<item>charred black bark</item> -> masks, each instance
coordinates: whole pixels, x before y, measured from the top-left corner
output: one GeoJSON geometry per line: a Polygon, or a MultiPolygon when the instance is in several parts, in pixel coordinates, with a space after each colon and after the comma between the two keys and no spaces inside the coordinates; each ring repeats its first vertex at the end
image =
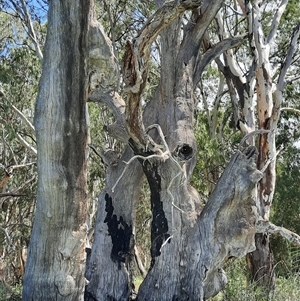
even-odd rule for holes
{"type": "Polygon", "coordinates": [[[159,256],[161,253],[160,251],[163,243],[169,239],[170,243],[170,237],[168,223],[163,207],[163,203],[161,200],[161,194],[160,196],[161,188],[161,178],[158,171],[158,165],[155,163],[151,163],[147,161],[143,165],[143,169],[148,181],[150,187],[151,195],[152,224],[151,225],[151,262],[150,269],[152,268],[155,262],[155,257],[159,256]]]}
{"type": "Polygon", "coordinates": [[[107,193],[105,196],[106,207],[105,205],[105,210],[107,213],[104,223],[107,223],[108,231],[109,235],[111,236],[112,246],[111,254],[111,258],[114,262],[118,262],[120,269],[120,265],[122,262],[125,263],[127,258],[130,256],[132,239],[133,241],[132,225],[128,225],[120,215],[119,220],[116,214],[113,214],[114,208],[112,203],[112,199],[107,193]]]}
{"type": "Polygon", "coordinates": [[[95,299],[93,295],[89,292],[88,293],[87,287],[86,285],[84,295],[84,301],[97,301],[97,299],[95,299]]]}

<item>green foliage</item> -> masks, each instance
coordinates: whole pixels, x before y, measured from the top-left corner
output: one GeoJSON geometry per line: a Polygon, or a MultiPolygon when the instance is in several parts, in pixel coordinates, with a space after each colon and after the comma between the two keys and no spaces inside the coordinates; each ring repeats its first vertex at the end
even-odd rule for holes
{"type": "Polygon", "coordinates": [[[228,262],[228,264],[225,270],[227,274],[228,279],[228,283],[223,293],[223,299],[221,300],[228,301],[243,301],[245,300],[250,301],[254,301],[258,300],[263,301],[267,301],[264,294],[257,288],[255,292],[255,284],[249,284],[248,273],[246,265],[245,259],[241,260],[237,260],[228,262]]]}
{"type": "Polygon", "coordinates": [[[287,300],[288,301],[298,301],[300,297],[300,281],[299,274],[294,274],[289,277],[278,277],[276,283],[276,288],[274,293],[272,297],[272,300],[277,301],[287,300]]]}
{"type": "MultiPolygon", "coordinates": [[[[300,155],[299,149],[293,146],[287,146],[280,159],[277,164],[277,180],[275,194],[271,214],[271,220],[277,225],[282,226],[296,233],[300,234],[299,214],[300,214],[300,189],[299,185],[300,179],[299,163],[300,155]]],[[[287,241],[281,237],[272,237],[271,243],[275,258],[278,265],[277,270],[277,274],[284,277],[290,276],[293,273],[300,271],[300,248],[293,246],[287,241]]]]}
{"type": "Polygon", "coordinates": [[[195,133],[198,149],[198,160],[192,176],[191,183],[205,198],[209,196],[221,174],[225,168],[225,166],[233,152],[235,147],[239,140],[239,134],[232,133],[232,130],[227,122],[224,111],[220,110],[218,114],[218,121],[220,125],[217,129],[218,133],[214,133],[214,138],[211,137],[212,135],[207,116],[204,111],[198,111],[197,120],[195,128],[195,133]]]}
{"type": "MultiPolygon", "coordinates": [[[[34,55],[29,38],[24,32],[24,28],[18,18],[0,11],[0,51],[0,86],[2,94],[0,101],[0,124],[1,130],[0,153],[0,183],[5,179],[5,171],[11,166],[21,166],[14,169],[10,178],[0,191],[0,226],[2,230],[0,234],[0,252],[2,260],[1,269],[2,277],[13,289],[10,300],[17,300],[16,284],[21,283],[24,271],[24,259],[22,255],[29,241],[35,207],[36,181],[37,181],[36,156],[24,143],[36,147],[34,131],[27,124],[24,119],[33,124],[34,105],[38,88],[38,82],[41,72],[41,65],[39,59],[34,55]],[[20,115],[16,110],[21,111],[20,115]]],[[[43,31],[38,35],[43,38],[43,31]]]]}
{"type": "Polygon", "coordinates": [[[9,287],[5,285],[0,282],[0,301],[21,301],[22,299],[22,286],[18,284],[12,287],[9,287]]]}
{"type": "MultiPolygon", "coordinates": [[[[210,299],[210,301],[276,301],[298,301],[300,297],[300,279],[298,274],[292,273],[287,277],[279,276],[276,281],[276,286],[275,290],[269,295],[265,295],[267,293],[253,283],[249,282],[248,275],[248,271],[246,265],[245,259],[237,259],[233,261],[229,261],[225,269],[228,279],[228,283],[223,291],[213,298],[210,299]]],[[[277,273],[277,265],[274,272],[277,273]]]]}
{"type": "MultiPolygon", "coordinates": [[[[144,266],[146,270],[150,267],[150,262],[151,258],[150,254],[151,242],[151,228],[152,214],[150,206],[150,193],[148,185],[145,180],[141,194],[136,208],[136,244],[139,250],[140,257],[144,266]]],[[[138,272],[135,274],[138,275],[138,272]]]]}

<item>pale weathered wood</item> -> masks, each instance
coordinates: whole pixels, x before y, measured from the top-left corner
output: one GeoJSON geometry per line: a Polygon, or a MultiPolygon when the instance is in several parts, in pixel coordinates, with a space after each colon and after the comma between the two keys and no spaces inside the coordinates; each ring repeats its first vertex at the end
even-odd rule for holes
{"type": "MultiPolygon", "coordinates": [[[[226,284],[226,277],[222,269],[224,262],[231,257],[242,257],[255,249],[254,237],[256,232],[255,225],[258,216],[256,208],[256,183],[261,179],[262,175],[256,168],[255,162],[257,155],[255,148],[251,147],[243,153],[238,152],[232,158],[201,214],[194,209],[195,202],[185,189],[185,178],[182,174],[175,179],[170,187],[170,177],[174,177],[178,171],[176,165],[170,161],[164,163],[169,171],[168,177],[161,178],[160,185],[161,209],[160,217],[165,216],[164,228],[161,228],[160,236],[156,236],[155,252],[152,267],[138,293],[138,300],[202,300],[215,294],[226,284]],[[174,205],[170,199],[172,193],[174,205]],[[162,241],[157,245],[159,237],[162,241]]],[[[145,169],[151,169],[150,165],[145,169]]]]}
{"type": "MultiPolygon", "coordinates": [[[[130,279],[128,265],[131,260],[133,248],[130,237],[133,233],[134,223],[132,212],[143,172],[147,178],[151,193],[152,222],[151,227],[151,267],[138,293],[137,300],[203,300],[217,293],[226,284],[226,276],[221,267],[230,257],[242,257],[255,249],[255,225],[258,218],[257,203],[257,182],[262,178],[262,173],[256,169],[257,151],[252,147],[235,154],[218,183],[207,204],[204,208],[197,192],[190,186],[189,179],[196,162],[197,147],[193,131],[194,99],[194,90],[203,69],[199,64],[199,50],[206,30],[222,5],[222,1],[206,1],[203,7],[198,6],[191,14],[191,20],[182,31],[180,17],[163,30],[160,13],[164,11],[164,7],[144,26],[135,42],[127,44],[123,66],[123,77],[126,87],[124,100],[100,86],[90,96],[91,100],[102,101],[112,108],[116,118],[116,123],[125,128],[126,138],[136,157],[122,157],[131,164],[125,165],[120,162],[115,166],[108,166],[106,188],[101,194],[94,243],[87,271],[87,277],[90,281],[87,287],[87,300],[126,300],[130,295],[130,279]],[[147,77],[147,35],[156,35],[160,31],[160,36],[162,57],[161,80],[152,100],[148,102],[143,114],[141,106],[141,94],[145,86],[147,77]],[[123,232],[122,245],[116,244],[116,231],[123,232]],[[112,217],[115,222],[115,228],[111,228],[112,217]],[[108,271],[104,276],[102,270],[108,271]],[[137,159],[142,163],[139,167],[137,159]],[[125,229],[129,229],[125,236],[125,229]]],[[[241,38],[237,40],[229,40],[216,46],[221,52],[241,42],[241,38]]],[[[233,83],[243,84],[233,65],[228,51],[228,59],[232,74],[236,77],[233,83]]],[[[216,56],[206,53],[207,63],[216,56]]],[[[245,95],[241,88],[240,94],[245,98],[252,95],[245,95]]],[[[166,4],[173,6],[173,2],[166,4]]]]}

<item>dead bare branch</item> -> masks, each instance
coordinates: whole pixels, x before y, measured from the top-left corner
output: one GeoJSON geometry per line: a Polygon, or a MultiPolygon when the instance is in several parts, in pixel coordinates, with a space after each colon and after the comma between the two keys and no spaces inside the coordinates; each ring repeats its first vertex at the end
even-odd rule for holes
{"type": "Polygon", "coordinates": [[[35,32],[32,21],[30,15],[28,11],[26,2],[23,0],[21,0],[24,21],[27,28],[28,34],[34,45],[36,53],[40,60],[41,62],[43,59],[43,55],[37,38],[35,32]]]}
{"type": "Polygon", "coordinates": [[[292,243],[297,245],[300,246],[300,236],[297,234],[283,227],[276,226],[276,225],[268,221],[259,221],[256,225],[256,232],[259,233],[263,233],[278,234],[292,243]]]}
{"type": "Polygon", "coordinates": [[[272,131],[268,130],[260,129],[261,130],[256,130],[251,132],[244,136],[242,140],[240,141],[239,146],[239,150],[242,147],[246,140],[253,136],[253,135],[262,134],[269,133],[272,131]]]}
{"type": "Polygon", "coordinates": [[[279,110],[282,111],[289,111],[296,114],[300,115],[300,110],[295,108],[285,107],[283,107],[279,110]]]}
{"type": "Polygon", "coordinates": [[[196,85],[199,81],[202,73],[205,67],[213,60],[217,58],[221,54],[227,50],[231,48],[237,47],[242,43],[246,36],[244,35],[245,36],[241,36],[230,38],[225,39],[221,41],[215,45],[211,45],[211,48],[205,52],[201,58],[201,60],[198,60],[194,76],[194,85],[196,85]]]}
{"type": "Polygon", "coordinates": [[[300,23],[299,23],[294,30],[294,32],[291,41],[286,58],[280,71],[280,74],[278,80],[278,87],[279,91],[283,91],[285,85],[284,83],[284,79],[286,75],[287,71],[291,64],[293,56],[297,48],[297,43],[300,33],[300,23]]]}
{"type": "Polygon", "coordinates": [[[14,111],[18,114],[29,128],[34,132],[35,132],[34,126],[32,124],[24,114],[13,105],[11,106],[14,111]]]}
{"type": "Polygon", "coordinates": [[[29,150],[35,155],[37,155],[37,150],[31,145],[18,133],[16,134],[20,142],[29,150]]]}

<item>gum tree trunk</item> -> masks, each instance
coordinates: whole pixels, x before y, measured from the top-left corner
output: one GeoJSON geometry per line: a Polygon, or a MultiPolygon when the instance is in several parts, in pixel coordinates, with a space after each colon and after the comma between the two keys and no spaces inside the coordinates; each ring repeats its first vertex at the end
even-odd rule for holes
{"type": "Polygon", "coordinates": [[[166,162],[161,171],[168,167],[169,173],[167,178],[160,177],[157,166],[150,163],[145,167],[151,189],[151,199],[153,206],[153,227],[152,254],[153,258],[151,268],[139,290],[137,300],[204,300],[214,295],[226,285],[226,276],[222,268],[224,261],[231,257],[243,257],[246,253],[255,249],[255,243],[254,239],[257,214],[255,210],[256,184],[262,175],[256,170],[255,163],[257,154],[254,148],[249,148],[243,154],[239,152],[233,156],[204,209],[198,214],[200,208],[194,208],[195,200],[186,188],[186,179],[179,175],[169,188],[170,177],[174,177],[178,172],[178,168],[175,162],[166,162]]]}
{"type": "MultiPolygon", "coordinates": [[[[143,175],[149,183],[152,215],[151,234],[151,266],[135,298],[140,301],[205,300],[219,292],[227,282],[222,266],[231,257],[242,257],[255,250],[255,235],[258,229],[263,236],[268,231],[285,231],[268,223],[269,204],[272,199],[275,178],[273,163],[265,169],[267,162],[276,157],[274,134],[262,136],[258,152],[254,145],[240,149],[232,157],[205,206],[201,202],[199,195],[189,182],[196,161],[197,147],[193,131],[194,93],[205,66],[222,53],[241,44],[244,37],[225,38],[199,52],[205,42],[205,33],[224,1],[209,1],[189,0],[161,2],[157,0],[158,9],[143,26],[135,39],[126,43],[122,73],[123,94],[119,95],[116,88],[120,84],[119,69],[112,45],[93,14],[92,1],[52,0],[50,4],[48,30],[40,89],[36,105],[35,126],[37,135],[39,175],[36,212],[24,282],[23,300],[52,300],[121,301],[133,300],[132,289],[132,266],[135,229],[135,202],[139,195],[143,175]],[[88,134],[86,104],[87,97],[91,101],[104,103],[114,112],[115,123],[104,126],[108,133],[125,144],[125,150],[121,157],[111,149],[102,149],[101,156],[107,166],[106,187],[100,194],[93,247],[89,250],[85,274],[87,286],[84,279],[86,226],[86,152],[88,134]],[[161,79],[153,98],[144,109],[142,98],[147,79],[151,46],[159,34],[161,39],[161,79]],[[183,13],[190,10],[183,20],[183,13]]],[[[258,100],[260,129],[276,129],[282,96],[284,71],[280,75],[275,107],[271,107],[271,81],[267,61],[268,49],[264,49],[256,62],[258,100]]],[[[243,103],[252,104],[248,93],[243,103]]],[[[260,41],[255,43],[259,50],[260,41]]]]}
{"type": "Polygon", "coordinates": [[[102,300],[127,300],[131,294],[132,290],[132,278],[133,274],[132,266],[134,258],[134,214],[135,202],[139,196],[143,176],[139,161],[133,162],[131,166],[127,169],[119,183],[113,188],[124,169],[126,165],[121,161],[128,161],[132,155],[132,151],[128,148],[120,159],[117,166],[108,166],[105,189],[101,193],[98,199],[99,200],[93,246],[87,264],[86,277],[89,282],[86,288],[85,301],[102,300]]]}
{"type": "MultiPolygon", "coordinates": [[[[92,77],[90,100],[104,102],[113,110],[117,122],[106,127],[111,135],[127,143],[133,151],[135,157],[124,157],[116,162],[115,166],[108,166],[106,189],[100,194],[95,238],[87,268],[87,277],[89,281],[86,291],[86,300],[128,300],[130,296],[130,269],[128,265],[132,256],[134,229],[132,214],[136,194],[139,190],[139,180],[143,171],[148,181],[151,193],[152,222],[151,227],[151,267],[138,292],[137,300],[203,300],[216,294],[226,284],[226,277],[222,269],[224,262],[231,257],[241,257],[254,249],[255,224],[257,215],[255,209],[256,183],[262,177],[255,167],[256,152],[254,148],[247,149],[244,153],[238,152],[233,157],[204,210],[197,192],[189,183],[189,179],[195,165],[197,148],[193,132],[194,96],[194,89],[206,64],[224,50],[240,43],[242,39],[229,39],[219,45],[214,55],[209,54],[199,61],[199,50],[204,33],[222,4],[220,1],[212,1],[200,9],[198,1],[184,1],[183,4],[167,3],[156,12],[133,43],[128,42],[125,52],[123,66],[123,79],[126,86],[124,99],[112,89],[114,79],[109,76],[116,69],[111,44],[100,25],[93,27],[91,40],[99,40],[98,44],[103,46],[97,51],[90,51],[90,61],[99,61],[99,70],[95,70],[92,77]],[[153,98],[142,112],[141,95],[145,86],[147,75],[147,65],[151,43],[159,33],[161,34],[162,68],[161,81],[153,98]],[[193,9],[192,17],[182,38],[181,25],[181,13],[188,8],[193,9]],[[171,23],[167,29],[165,20],[171,23]],[[101,53],[101,57],[95,57],[96,53],[101,53]],[[106,75],[105,81],[101,75],[106,75]]],[[[103,160],[107,161],[104,153],[103,160]]]]}
{"type": "Polygon", "coordinates": [[[35,111],[35,127],[37,139],[38,161],[38,174],[37,205],[33,229],[30,242],[29,251],[24,280],[23,301],[56,300],[73,301],[83,300],[85,280],[84,276],[85,258],[87,199],[87,143],[88,131],[86,118],[87,84],[87,67],[85,61],[87,46],[87,40],[86,36],[90,6],[90,0],[54,0],[49,2],[48,29],[43,62],[43,69],[35,111]]]}

